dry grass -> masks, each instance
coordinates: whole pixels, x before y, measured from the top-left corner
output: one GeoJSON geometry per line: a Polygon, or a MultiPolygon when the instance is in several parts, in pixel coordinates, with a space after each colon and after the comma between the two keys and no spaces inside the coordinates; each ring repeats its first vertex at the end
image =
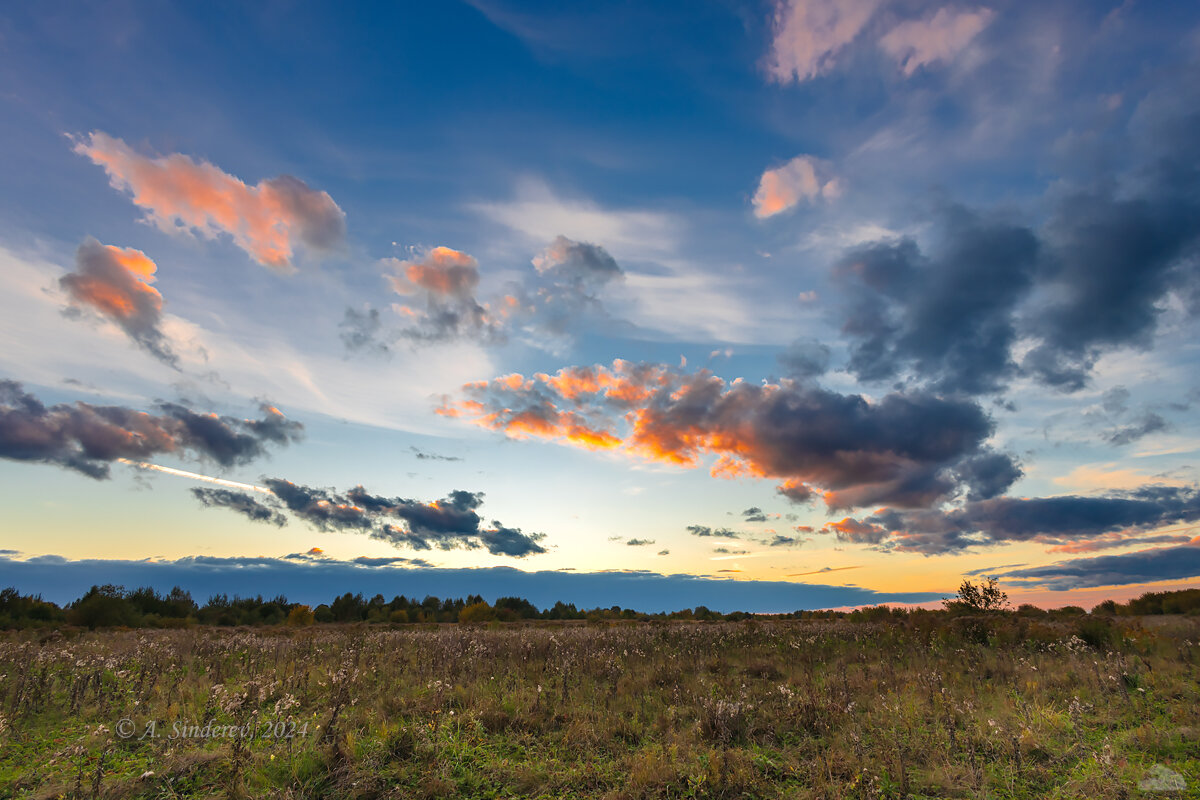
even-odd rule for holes
{"type": "Polygon", "coordinates": [[[1090,624],[1037,622],[1018,618],[960,619],[932,616],[903,623],[783,622],[427,627],[336,626],[301,629],[118,631],[37,640],[13,635],[0,643],[0,797],[488,797],[1111,798],[1139,796],[1137,782],[1151,764],[1166,763],[1189,779],[1191,797],[1200,797],[1200,691],[1196,677],[1200,620],[1175,617],[1145,628],[1135,619],[1090,624]],[[208,720],[261,732],[280,722],[297,734],[281,738],[170,738],[174,721],[202,724],[208,720]],[[154,720],[159,738],[120,738],[116,722],[132,718],[139,737],[154,720]]]}

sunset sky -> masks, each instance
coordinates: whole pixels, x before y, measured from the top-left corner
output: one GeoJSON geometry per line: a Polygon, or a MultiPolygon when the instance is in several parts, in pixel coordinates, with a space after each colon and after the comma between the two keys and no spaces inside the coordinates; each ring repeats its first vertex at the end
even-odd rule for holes
{"type": "Polygon", "coordinates": [[[809,0],[562,4],[479,1],[425,4],[60,2],[6,3],[0,23],[0,583],[65,601],[104,581],[321,601],[338,592],[513,595],[659,610],[696,605],[763,611],[941,599],[968,577],[995,575],[1015,602],[1083,605],[1196,583],[1200,567],[1200,6],[1193,2],[809,0]]]}

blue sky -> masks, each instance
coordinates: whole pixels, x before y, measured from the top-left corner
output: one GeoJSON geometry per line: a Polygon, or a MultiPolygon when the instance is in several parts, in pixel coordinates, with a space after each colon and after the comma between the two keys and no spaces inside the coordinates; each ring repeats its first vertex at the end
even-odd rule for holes
{"type": "Polygon", "coordinates": [[[0,444],[2,580],[49,594],[100,581],[237,580],[241,558],[297,596],[317,585],[339,593],[348,581],[444,585],[443,594],[471,594],[493,574],[588,595],[609,580],[617,603],[628,574],[662,576],[660,602],[684,606],[724,582],[760,582],[742,598],[760,609],[940,598],[969,575],[997,574],[1015,598],[1058,605],[1194,583],[1197,567],[1197,372],[1200,14],[1192,3],[950,3],[897,0],[781,0],[755,3],[447,3],[434,5],[46,3],[12,6],[0,16],[0,444]]]}

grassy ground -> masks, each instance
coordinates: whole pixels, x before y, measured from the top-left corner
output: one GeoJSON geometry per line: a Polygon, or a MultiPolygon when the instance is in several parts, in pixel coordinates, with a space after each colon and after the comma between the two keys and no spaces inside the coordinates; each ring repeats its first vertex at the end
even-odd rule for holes
{"type": "Polygon", "coordinates": [[[1186,778],[1186,797],[1200,797],[1200,619],[1039,622],[1009,616],[986,619],[931,617],[905,623],[779,622],[513,626],[335,626],[297,629],[120,631],[0,639],[0,797],[583,797],[1100,798],[1172,796],[1138,790],[1148,768],[1162,763],[1186,778]],[[174,726],[209,722],[253,732],[253,739],[210,726],[208,738],[174,726]]]}

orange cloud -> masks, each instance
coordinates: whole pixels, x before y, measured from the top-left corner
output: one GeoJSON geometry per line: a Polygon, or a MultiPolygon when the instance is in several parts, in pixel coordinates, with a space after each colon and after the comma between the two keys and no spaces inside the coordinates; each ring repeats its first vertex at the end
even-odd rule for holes
{"type": "Polygon", "coordinates": [[[478,284],[479,280],[478,262],[472,256],[445,246],[437,246],[428,251],[421,259],[415,260],[386,259],[397,269],[391,280],[394,288],[399,294],[409,294],[422,289],[436,295],[459,296],[469,296],[478,284]]]}
{"type": "Polygon", "coordinates": [[[857,395],[844,395],[797,382],[752,384],[738,380],[727,382],[705,370],[690,374],[662,364],[635,364],[617,359],[610,365],[564,367],[555,374],[513,375],[464,385],[462,400],[445,399],[438,413],[462,418],[515,438],[539,438],[591,448],[617,449],[636,457],[692,468],[711,457],[710,472],[718,477],[761,477],[782,479],[781,492],[798,503],[815,496],[819,486],[830,508],[851,508],[886,503],[907,508],[928,506],[969,486],[974,472],[966,466],[978,456],[998,457],[983,444],[992,431],[992,422],[975,402],[921,394],[892,394],[872,403],[857,395]]]}
{"type": "Polygon", "coordinates": [[[131,193],[133,202],[146,211],[146,219],[168,233],[191,230],[211,239],[225,233],[257,262],[276,269],[289,270],[298,243],[317,250],[333,248],[343,238],[345,227],[344,213],[326,192],[314,190],[295,177],[284,175],[250,186],[208,162],[195,160],[179,153],[158,157],[142,156],[119,139],[97,131],[76,142],[74,150],[105,169],[114,188],[131,193]]]}
{"type": "Polygon", "coordinates": [[[171,351],[166,337],[161,330],[163,297],[151,284],[155,281],[156,264],[140,250],[104,245],[89,237],[78,248],[76,254],[76,270],[63,276],[59,283],[70,297],[75,309],[88,308],[117,324],[137,344],[172,366],[178,366],[178,357],[171,351]]]}

